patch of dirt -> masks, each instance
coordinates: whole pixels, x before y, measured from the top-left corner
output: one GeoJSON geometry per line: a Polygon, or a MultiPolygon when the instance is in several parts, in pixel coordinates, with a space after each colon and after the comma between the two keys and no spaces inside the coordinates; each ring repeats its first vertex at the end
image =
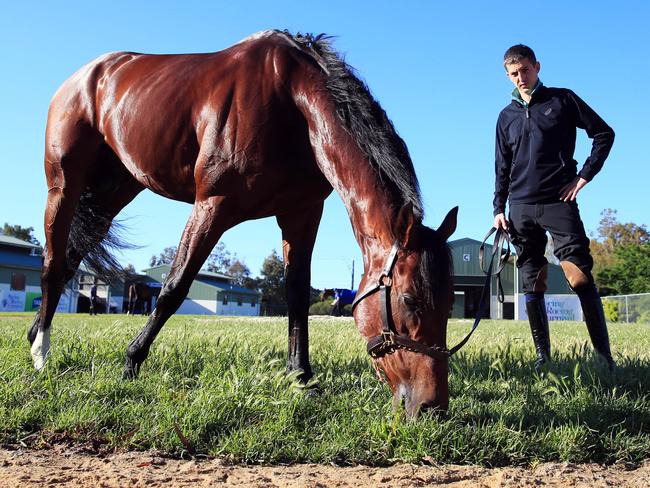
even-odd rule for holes
{"type": "Polygon", "coordinates": [[[302,464],[285,466],[231,465],[220,459],[186,461],[167,458],[154,452],[129,452],[98,455],[79,447],[54,446],[49,449],[33,450],[18,448],[0,448],[0,485],[4,488],[61,486],[84,487],[181,487],[185,486],[300,487],[316,488],[327,487],[412,487],[435,486],[472,488],[515,487],[622,487],[647,488],[650,484],[650,459],[637,469],[628,470],[620,466],[605,467],[594,464],[581,465],[564,463],[541,464],[533,468],[488,468],[473,466],[419,466],[404,464],[386,468],[358,467],[339,467],[328,465],[302,464]]]}

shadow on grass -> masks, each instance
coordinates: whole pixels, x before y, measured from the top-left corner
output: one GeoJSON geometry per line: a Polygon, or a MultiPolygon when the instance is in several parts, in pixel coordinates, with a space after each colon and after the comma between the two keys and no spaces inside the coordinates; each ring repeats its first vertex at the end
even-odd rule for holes
{"type": "Polygon", "coordinates": [[[503,422],[507,427],[522,430],[581,425],[601,433],[609,432],[615,427],[636,434],[650,434],[650,410],[647,406],[650,392],[650,361],[633,358],[618,358],[618,366],[611,372],[602,359],[594,355],[585,347],[575,348],[568,354],[559,354],[538,373],[534,370],[534,358],[526,357],[518,351],[514,353],[507,346],[494,352],[481,352],[470,355],[459,354],[450,365],[452,403],[456,398],[463,406],[459,413],[464,420],[480,424],[487,422],[503,422]]]}

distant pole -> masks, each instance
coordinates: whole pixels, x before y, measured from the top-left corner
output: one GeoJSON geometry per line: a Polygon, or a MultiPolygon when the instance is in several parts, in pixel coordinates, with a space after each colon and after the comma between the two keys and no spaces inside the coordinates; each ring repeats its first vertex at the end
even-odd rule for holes
{"type": "Polygon", "coordinates": [[[354,259],[352,259],[352,264],[351,281],[351,290],[354,290],[354,259]]]}

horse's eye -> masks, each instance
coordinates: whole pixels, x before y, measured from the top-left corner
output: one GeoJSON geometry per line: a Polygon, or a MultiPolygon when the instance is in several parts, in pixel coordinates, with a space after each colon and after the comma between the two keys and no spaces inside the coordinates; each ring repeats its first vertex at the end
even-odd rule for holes
{"type": "Polygon", "coordinates": [[[413,312],[417,311],[418,307],[418,305],[417,301],[414,297],[410,295],[406,294],[402,295],[402,300],[405,306],[408,310],[413,312]]]}

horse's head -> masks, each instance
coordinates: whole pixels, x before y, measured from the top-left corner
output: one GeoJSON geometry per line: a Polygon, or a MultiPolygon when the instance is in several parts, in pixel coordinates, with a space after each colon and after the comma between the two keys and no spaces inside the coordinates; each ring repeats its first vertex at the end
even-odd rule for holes
{"type": "Polygon", "coordinates": [[[451,260],[446,241],[456,228],[457,207],[451,210],[437,230],[426,227],[416,220],[409,205],[399,212],[396,243],[391,253],[382,252],[383,256],[377,256],[371,268],[362,281],[355,308],[355,318],[362,334],[369,340],[369,351],[375,362],[375,366],[382,370],[394,394],[394,406],[403,402],[408,415],[417,415],[421,410],[430,409],[446,410],[448,406],[448,359],[446,345],[446,327],[453,296],[451,273],[451,260]],[[379,288],[367,294],[380,284],[386,285],[384,289],[379,288]]]}
{"type": "Polygon", "coordinates": [[[330,297],[334,297],[335,295],[334,289],[324,289],[320,297],[320,301],[324,301],[326,299],[330,297]]]}

